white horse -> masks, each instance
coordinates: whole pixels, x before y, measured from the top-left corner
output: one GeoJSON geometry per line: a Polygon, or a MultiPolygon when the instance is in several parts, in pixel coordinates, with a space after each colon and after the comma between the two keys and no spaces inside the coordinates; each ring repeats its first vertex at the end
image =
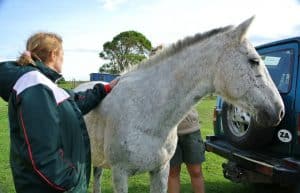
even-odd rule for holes
{"type": "MultiPolygon", "coordinates": [[[[257,122],[267,126],[272,126],[278,124],[284,115],[284,106],[281,98],[263,62],[250,42],[245,38],[245,34],[253,19],[251,18],[236,27],[229,26],[224,28],[217,29],[190,37],[178,42],[142,63],[135,69],[121,76],[119,83],[97,108],[88,114],[85,118],[91,140],[92,156],[93,165],[104,168],[111,167],[114,193],[128,193],[128,177],[141,172],[150,172],[150,193],[166,193],[169,168],[169,161],[175,151],[177,139],[176,126],[190,109],[194,105],[205,95],[214,92],[223,97],[226,101],[242,108],[256,116],[257,122]]],[[[90,88],[96,83],[89,83],[78,86],[77,91],[90,88]]]]}

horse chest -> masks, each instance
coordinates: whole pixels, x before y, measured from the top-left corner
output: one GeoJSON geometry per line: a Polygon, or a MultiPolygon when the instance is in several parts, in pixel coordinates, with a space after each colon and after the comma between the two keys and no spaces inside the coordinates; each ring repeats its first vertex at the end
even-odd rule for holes
{"type": "Polygon", "coordinates": [[[171,132],[168,136],[163,138],[159,137],[155,137],[146,134],[142,134],[138,132],[134,134],[129,134],[125,136],[120,136],[116,139],[108,141],[107,148],[105,148],[107,152],[107,158],[112,165],[116,163],[128,163],[128,168],[141,171],[145,171],[151,168],[154,168],[164,163],[170,159],[174,152],[176,147],[177,137],[176,130],[171,132]]]}

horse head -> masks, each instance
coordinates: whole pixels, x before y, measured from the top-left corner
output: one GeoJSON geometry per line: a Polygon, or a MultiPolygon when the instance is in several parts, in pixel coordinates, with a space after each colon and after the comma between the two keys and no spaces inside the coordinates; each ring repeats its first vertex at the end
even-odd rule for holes
{"type": "Polygon", "coordinates": [[[224,47],[223,52],[218,60],[215,79],[214,80],[214,85],[216,93],[222,96],[227,101],[232,104],[242,108],[250,113],[254,117],[256,118],[257,123],[267,126],[273,126],[279,124],[284,115],[284,105],[280,95],[275,85],[272,80],[264,63],[252,45],[245,37],[247,31],[254,18],[254,16],[239,25],[223,34],[221,38],[224,43],[224,47]]]}

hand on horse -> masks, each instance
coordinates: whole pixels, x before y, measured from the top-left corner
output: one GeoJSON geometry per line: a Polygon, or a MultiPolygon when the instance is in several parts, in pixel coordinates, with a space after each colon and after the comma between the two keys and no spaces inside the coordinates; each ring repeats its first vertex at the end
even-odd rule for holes
{"type": "Polygon", "coordinates": [[[120,79],[118,76],[117,78],[116,78],[109,83],[109,84],[112,90],[114,88],[120,79]]]}

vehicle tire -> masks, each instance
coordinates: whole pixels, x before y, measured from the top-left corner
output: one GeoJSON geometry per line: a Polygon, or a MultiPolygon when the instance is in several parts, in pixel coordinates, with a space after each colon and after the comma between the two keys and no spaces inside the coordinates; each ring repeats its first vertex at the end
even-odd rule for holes
{"type": "Polygon", "coordinates": [[[269,143],[272,139],[274,132],[274,128],[264,128],[257,123],[254,118],[253,118],[246,112],[239,108],[225,102],[223,104],[221,116],[222,118],[222,124],[225,136],[230,143],[237,147],[245,149],[251,149],[260,147],[269,143]]]}

